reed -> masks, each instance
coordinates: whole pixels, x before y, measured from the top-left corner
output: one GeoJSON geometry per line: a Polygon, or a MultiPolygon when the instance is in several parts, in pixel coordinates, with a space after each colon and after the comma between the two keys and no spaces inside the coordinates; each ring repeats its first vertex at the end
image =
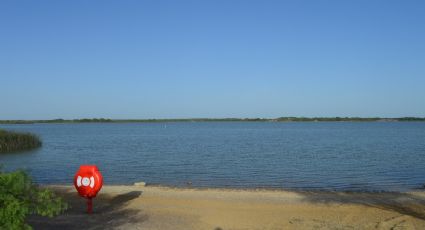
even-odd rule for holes
{"type": "Polygon", "coordinates": [[[19,151],[28,150],[40,147],[42,143],[39,137],[36,135],[29,133],[20,133],[11,131],[1,130],[0,131],[0,153],[13,152],[19,151]]]}

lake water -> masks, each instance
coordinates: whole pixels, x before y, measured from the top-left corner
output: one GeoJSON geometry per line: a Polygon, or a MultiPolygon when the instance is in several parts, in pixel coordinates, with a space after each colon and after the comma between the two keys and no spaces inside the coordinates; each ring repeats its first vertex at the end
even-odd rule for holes
{"type": "Polygon", "coordinates": [[[37,150],[23,153],[7,154],[0,154],[0,162],[5,170],[23,168],[28,170],[36,182],[47,184],[53,183],[71,184],[74,175],[80,164],[96,164],[100,168],[106,184],[129,184],[140,181],[155,184],[174,186],[187,186],[188,181],[194,187],[269,188],[343,190],[374,190],[401,191],[418,188],[425,184],[425,122],[294,122],[290,123],[268,122],[178,122],[174,123],[109,123],[61,124],[0,125],[4,129],[37,133],[43,139],[43,147],[37,150]]]}

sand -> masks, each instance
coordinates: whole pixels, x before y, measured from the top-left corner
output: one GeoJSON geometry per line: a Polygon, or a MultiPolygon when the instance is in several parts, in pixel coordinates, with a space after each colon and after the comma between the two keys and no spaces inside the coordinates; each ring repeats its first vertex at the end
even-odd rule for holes
{"type": "Polygon", "coordinates": [[[159,187],[119,186],[104,186],[98,196],[94,201],[94,213],[89,215],[85,213],[85,200],[77,196],[76,192],[72,186],[51,186],[54,190],[63,195],[72,207],[62,215],[51,219],[38,217],[30,217],[29,222],[36,229],[171,229],[183,229],[187,230],[194,229],[224,230],[237,229],[425,229],[425,192],[389,193],[355,193],[333,192],[308,192],[253,190],[197,189],[190,189],[159,187]]]}

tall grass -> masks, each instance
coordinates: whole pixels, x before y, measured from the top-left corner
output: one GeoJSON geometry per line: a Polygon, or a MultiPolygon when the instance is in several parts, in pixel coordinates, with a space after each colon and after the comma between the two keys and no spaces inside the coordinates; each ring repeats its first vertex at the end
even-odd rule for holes
{"type": "Polygon", "coordinates": [[[12,152],[33,149],[39,147],[43,144],[42,143],[38,136],[35,135],[30,133],[21,133],[3,130],[0,130],[0,153],[12,152]]]}

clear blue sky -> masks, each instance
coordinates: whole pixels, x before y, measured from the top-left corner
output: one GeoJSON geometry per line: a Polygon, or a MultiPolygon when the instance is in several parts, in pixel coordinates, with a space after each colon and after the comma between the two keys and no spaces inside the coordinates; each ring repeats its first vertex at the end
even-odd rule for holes
{"type": "Polygon", "coordinates": [[[387,117],[410,116],[425,116],[425,1],[355,1],[115,1],[0,1],[0,119],[38,119],[100,117],[113,118],[257,117],[302,116],[378,116],[387,117]]]}

